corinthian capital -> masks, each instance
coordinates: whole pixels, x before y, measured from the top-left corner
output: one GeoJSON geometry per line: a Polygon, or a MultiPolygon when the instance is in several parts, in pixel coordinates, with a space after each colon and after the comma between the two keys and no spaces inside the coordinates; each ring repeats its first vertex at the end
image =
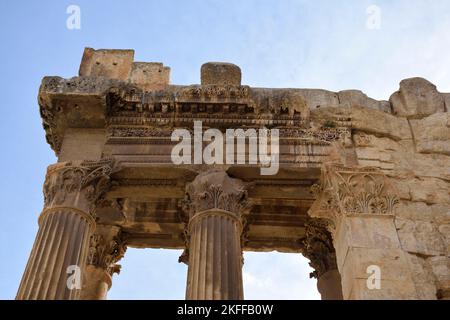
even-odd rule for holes
{"type": "Polygon", "coordinates": [[[97,203],[104,195],[111,185],[111,174],[117,171],[119,167],[117,162],[109,159],[101,161],[83,161],[75,162],[75,161],[59,163],[49,166],[46,177],[43,190],[44,194],[45,207],[60,206],[74,206],[86,211],[93,215],[93,211],[97,203]]]}
{"type": "Polygon", "coordinates": [[[107,272],[112,276],[115,273],[120,273],[120,265],[116,264],[124,255],[126,250],[126,246],[122,238],[120,228],[115,226],[106,226],[98,225],[94,234],[91,236],[87,264],[104,269],[107,272]]]}
{"type": "Polygon", "coordinates": [[[319,278],[326,272],[337,268],[335,251],[333,245],[331,233],[328,230],[329,225],[325,220],[319,219],[311,219],[305,224],[306,232],[306,237],[303,239],[302,243],[304,247],[303,252],[304,256],[310,260],[310,265],[315,271],[310,274],[310,277],[319,278]]]}
{"type": "Polygon", "coordinates": [[[183,203],[185,211],[192,217],[196,213],[212,209],[218,209],[234,213],[236,215],[241,216],[248,208],[246,184],[240,180],[229,177],[227,173],[223,170],[213,169],[200,174],[196,177],[194,181],[187,185],[186,190],[186,196],[183,203]]]}
{"type": "Polygon", "coordinates": [[[395,213],[395,209],[398,202],[397,192],[389,182],[389,179],[379,169],[370,167],[358,168],[350,168],[337,165],[329,164],[323,166],[321,181],[320,185],[315,185],[311,188],[317,199],[309,211],[309,214],[313,217],[329,219],[334,222],[338,218],[345,215],[356,214],[382,214],[391,215],[395,213]]]}

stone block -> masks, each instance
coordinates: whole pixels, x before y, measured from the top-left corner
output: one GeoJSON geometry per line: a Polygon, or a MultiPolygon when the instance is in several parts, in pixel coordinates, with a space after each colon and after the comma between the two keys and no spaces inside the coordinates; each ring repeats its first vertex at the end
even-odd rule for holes
{"type": "Polygon", "coordinates": [[[384,112],[391,113],[391,109],[389,101],[378,101],[369,97],[361,91],[357,90],[345,90],[338,93],[340,104],[349,106],[353,107],[354,106],[359,106],[378,110],[384,112]]]}
{"type": "Polygon", "coordinates": [[[395,222],[402,249],[409,252],[427,255],[438,255],[446,253],[446,248],[443,240],[438,228],[434,222],[413,220],[399,218],[395,218],[395,222]]]}
{"type": "Polygon", "coordinates": [[[161,90],[165,88],[169,84],[170,80],[170,68],[165,66],[161,63],[153,62],[145,63],[147,62],[134,62],[132,66],[131,73],[129,79],[129,81],[145,91],[150,91],[161,90]]]}
{"type": "Polygon", "coordinates": [[[417,202],[405,201],[401,200],[397,207],[396,214],[396,218],[406,219],[418,221],[433,221],[432,207],[423,202],[417,202]]]}
{"type": "Polygon", "coordinates": [[[412,139],[410,128],[406,119],[396,117],[381,111],[362,107],[355,106],[351,108],[352,127],[353,129],[362,131],[366,133],[380,135],[378,136],[388,137],[395,140],[412,139]]]}
{"type": "Polygon", "coordinates": [[[347,218],[349,236],[347,238],[349,242],[348,245],[351,247],[372,248],[389,249],[395,249],[400,247],[392,216],[379,215],[362,214],[360,215],[351,216],[347,218]]]}
{"type": "Polygon", "coordinates": [[[440,112],[442,113],[437,113],[423,119],[417,120],[411,120],[411,125],[414,135],[417,151],[421,153],[435,153],[447,155],[450,155],[450,113],[446,112],[440,112]]]}
{"type": "Polygon", "coordinates": [[[367,279],[370,274],[366,271],[369,266],[379,266],[381,273],[381,278],[385,280],[389,279],[392,280],[398,280],[411,281],[408,261],[405,256],[403,251],[400,249],[383,249],[361,248],[354,247],[350,249],[345,260],[343,271],[343,275],[348,275],[354,278],[367,279]]]}
{"type": "Polygon", "coordinates": [[[437,289],[436,278],[430,265],[424,257],[414,254],[406,253],[405,251],[405,256],[408,261],[410,267],[411,277],[417,292],[418,299],[425,300],[436,300],[437,296],[437,289]]]}
{"type": "Polygon", "coordinates": [[[353,300],[416,300],[418,296],[415,287],[411,281],[385,280],[382,279],[380,289],[368,289],[366,279],[355,279],[350,293],[346,298],[344,295],[344,299],[353,300]]]}
{"type": "Polygon", "coordinates": [[[450,191],[449,184],[441,179],[431,178],[416,178],[406,181],[402,182],[404,186],[409,188],[409,191],[412,201],[420,202],[424,202],[428,204],[450,204],[450,191]]]}
{"type": "Polygon", "coordinates": [[[241,71],[239,67],[235,65],[230,63],[218,62],[209,62],[201,65],[201,85],[224,85],[241,86],[241,71]]]}
{"type": "Polygon", "coordinates": [[[421,78],[409,78],[411,79],[406,79],[400,82],[400,90],[394,93],[390,98],[394,114],[398,116],[410,118],[422,118],[438,112],[444,112],[445,110],[443,95],[437,91],[436,86],[425,79],[421,78]]]}
{"type": "Polygon", "coordinates": [[[89,76],[104,77],[114,79],[127,80],[131,71],[134,58],[134,50],[111,50],[103,49],[95,50],[91,48],[85,48],[79,71],[79,76],[89,76]]]}
{"type": "Polygon", "coordinates": [[[92,161],[101,160],[103,148],[106,140],[106,131],[102,129],[67,129],[64,136],[60,153],[58,158],[58,162],[76,160],[90,160],[92,161]]]}

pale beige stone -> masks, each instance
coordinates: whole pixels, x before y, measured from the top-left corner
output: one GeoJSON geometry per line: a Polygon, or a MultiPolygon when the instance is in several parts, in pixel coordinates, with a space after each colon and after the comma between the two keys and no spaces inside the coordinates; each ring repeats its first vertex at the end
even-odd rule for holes
{"type": "Polygon", "coordinates": [[[427,255],[438,255],[445,254],[447,250],[441,235],[437,227],[433,222],[423,221],[418,221],[396,218],[395,222],[402,249],[409,252],[427,255]]]}
{"type": "Polygon", "coordinates": [[[391,138],[395,140],[410,139],[412,138],[408,123],[406,119],[399,118],[381,111],[366,108],[358,106],[353,106],[351,110],[352,128],[365,132],[387,137],[391,138]]]}
{"type": "Polygon", "coordinates": [[[79,76],[93,76],[124,80],[128,79],[131,70],[134,57],[134,50],[105,50],[103,49],[95,50],[91,48],[86,48],[84,52],[79,71],[79,76]]]}
{"type": "Polygon", "coordinates": [[[133,62],[129,78],[129,81],[145,91],[150,91],[161,90],[168,86],[170,82],[170,67],[165,66],[161,63],[153,62],[148,63],[146,62],[133,62]]]}
{"type": "Polygon", "coordinates": [[[338,92],[339,100],[340,104],[344,105],[353,106],[362,106],[370,108],[389,113],[391,113],[391,107],[389,101],[378,101],[368,97],[362,91],[356,90],[346,90],[338,92]]]}
{"type": "Polygon", "coordinates": [[[358,90],[335,92],[319,89],[255,88],[241,84],[241,72],[237,66],[224,63],[209,63],[202,66],[200,84],[188,85],[169,84],[169,68],[160,63],[133,62],[133,50],[95,50],[87,48],[80,67],[80,76],[67,79],[45,76],[39,90],[38,102],[47,141],[58,156],[58,163],[51,166],[44,187],[45,203],[36,240],[17,295],[17,299],[104,299],[126,247],[185,249],[179,260],[188,264],[187,299],[243,299],[242,251],[273,251],[302,253],[308,258],[323,298],[366,299],[450,299],[449,273],[450,177],[448,94],[440,94],[432,84],[422,79],[406,79],[389,102],[373,100],[358,90]],[[182,128],[191,132],[194,121],[202,121],[204,129],[253,128],[276,128],[280,130],[280,157],[278,174],[262,177],[259,164],[190,164],[174,165],[170,154],[176,142],[170,140],[173,129],[182,128]],[[81,290],[67,292],[63,269],[72,262],[86,272],[81,290]],[[382,273],[381,290],[369,290],[366,281],[367,264],[380,265],[382,273]]]}
{"type": "Polygon", "coordinates": [[[437,287],[436,277],[429,263],[426,258],[416,254],[405,253],[406,258],[408,259],[409,265],[411,268],[412,282],[415,286],[418,297],[418,299],[425,300],[436,300],[438,288],[437,287]]]}
{"type": "Polygon", "coordinates": [[[450,155],[450,147],[449,143],[450,139],[450,117],[448,112],[437,113],[420,120],[410,120],[414,135],[417,151],[423,153],[435,153],[447,155],[450,155]]]}
{"type": "Polygon", "coordinates": [[[209,62],[202,65],[201,70],[201,85],[232,85],[237,86],[241,85],[241,71],[239,67],[235,65],[230,63],[216,62],[209,62]]]}
{"type": "Polygon", "coordinates": [[[422,118],[437,112],[444,112],[445,110],[443,96],[437,91],[436,86],[425,79],[421,78],[411,78],[400,81],[400,90],[394,93],[390,98],[394,114],[402,117],[413,118],[422,118]]]}
{"type": "Polygon", "coordinates": [[[105,130],[93,129],[68,129],[65,134],[61,149],[60,157],[57,159],[61,162],[73,160],[87,160],[96,161],[101,159],[106,139],[105,130]],[[83,144],[83,148],[79,147],[83,144]]]}

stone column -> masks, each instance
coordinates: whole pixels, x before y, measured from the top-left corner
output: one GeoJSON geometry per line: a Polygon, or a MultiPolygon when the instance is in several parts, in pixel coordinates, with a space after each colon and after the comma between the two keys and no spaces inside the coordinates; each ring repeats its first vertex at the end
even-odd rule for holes
{"type": "Polygon", "coordinates": [[[387,177],[381,172],[374,168],[363,168],[359,167],[349,168],[337,165],[326,164],[322,170],[321,185],[314,188],[318,197],[309,212],[310,216],[327,219],[333,226],[332,230],[333,242],[336,252],[337,267],[341,276],[343,299],[417,299],[417,295],[412,279],[412,271],[405,252],[401,248],[394,223],[394,212],[398,202],[396,190],[391,186],[387,177]]]}
{"type": "Polygon", "coordinates": [[[81,295],[81,299],[86,300],[106,300],[108,291],[112,285],[112,277],[114,273],[120,273],[120,265],[116,264],[124,255],[126,247],[121,237],[121,229],[116,226],[103,225],[97,224],[96,231],[90,238],[90,243],[86,266],[83,274],[81,295]]]}
{"type": "Polygon", "coordinates": [[[44,209],[39,218],[39,230],[17,294],[16,299],[49,299],[79,299],[80,295],[82,273],[85,265],[89,246],[89,239],[95,228],[95,206],[97,202],[104,194],[109,186],[110,178],[113,168],[111,160],[102,162],[64,162],[49,166],[44,187],[44,194],[45,202],[44,209]]]}
{"type": "Polygon", "coordinates": [[[317,278],[317,287],[323,300],[343,300],[342,293],[341,279],[336,262],[336,254],[333,246],[331,234],[327,229],[329,225],[326,220],[320,219],[312,219],[305,224],[306,236],[303,242],[304,248],[303,253],[310,261],[310,265],[315,271],[310,274],[310,278],[317,278]]]}
{"type": "Polygon", "coordinates": [[[246,209],[246,201],[247,195],[244,185],[240,180],[231,178],[222,170],[212,170],[197,176],[193,182],[187,186],[185,208],[189,215],[189,221],[187,227],[187,252],[183,255],[184,261],[188,261],[188,274],[186,294],[186,300],[243,300],[242,267],[243,263],[241,243],[242,228],[242,215],[246,209]]]}

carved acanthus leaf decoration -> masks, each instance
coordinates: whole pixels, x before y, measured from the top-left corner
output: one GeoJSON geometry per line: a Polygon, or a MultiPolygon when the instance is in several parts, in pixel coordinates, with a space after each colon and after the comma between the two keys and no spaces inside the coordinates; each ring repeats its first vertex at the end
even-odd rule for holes
{"type": "Polygon", "coordinates": [[[316,271],[310,273],[310,277],[318,278],[328,271],[335,269],[337,269],[336,258],[336,254],[334,248],[331,234],[328,230],[329,224],[326,220],[320,219],[311,219],[305,224],[306,232],[306,236],[302,242],[304,248],[303,251],[304,256],[310,260],[310,266],[316,271]]]}
{"type": "Polygon", "coordinates": [[[325,165],[322,171],[321,185],[314,185],[311,190],[315,194],[317,199],[309,213],[315,217],[321,217],[333,220],[343,215],[356,214],[394,214],[399,200],[395,190],[389,183],[388,179],[382,172],[375,168],[350,168],[334,165],[325,165]]]}
{"type": "Polygon", "coordinates": [[[59,163],[50,167],[46,177],[43,190],[44,196],[45,206],[56,205],[62,204],[68,195],[82,192],[90,205],[90,213],[94,214],[93,210],[98,202],[102,199],[104,195],[111,185],[111,174],[119,169],[118,163],[110,159],[96,162],[86,161],[79,163],[68,162],[64,163],[59,163]]]}
{"type": "Polygon", "coordinates": [[[243,182],[237,179],[230,178],[224,171],[218,170],[212,170],[205,173],[201,174],[191,183],[186,187],[186,196],[183,205],[185,211],[189,212],[191,216],[197,212],[199,212],[211,209],[219,209],[231,212],[238,215],[242,214],[247,210],[249,205],[247,191],[243,182]]]}
{"type": "Polygon", "coordinates": [[[92,265],[105,269],[111,276],[115,273],[120,273],[120,265],[116,264],[124,255],[126,250],[126,244],[121,240],[120,234],[110,239],[106,239],[103,235],[97,234],[93,234],[90,239],[90,244],[87,264],[92,265]]]}

